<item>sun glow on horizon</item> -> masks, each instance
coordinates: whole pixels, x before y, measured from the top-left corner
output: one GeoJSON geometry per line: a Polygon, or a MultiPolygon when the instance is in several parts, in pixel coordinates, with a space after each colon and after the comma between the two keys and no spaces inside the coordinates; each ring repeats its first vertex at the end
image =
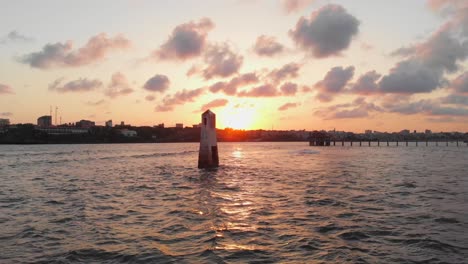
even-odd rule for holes
{"type": "Polygon", "coordinates": [[[217,119],[219,123],[221,128],[245,129],[251,129],[254,127],[256,118],[256,112],[254,108],[225,108],[221,110],[220,109],[217,119]]]}

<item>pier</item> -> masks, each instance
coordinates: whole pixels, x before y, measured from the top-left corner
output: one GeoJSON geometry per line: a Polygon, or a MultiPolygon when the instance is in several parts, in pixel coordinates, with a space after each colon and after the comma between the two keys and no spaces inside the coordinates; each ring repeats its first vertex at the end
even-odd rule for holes
{"type": "Polygon", "coordinates": [[[371,141],[357,140],[332,140],[326,137],[322,137],[322,135],[318,135],[318,137],[314,137],[309,140],[309,146],[319,146],[323,147],[328,146],[354,147],[379,147],[383,146],[388,147],[461,147],[463,146],[468,147],[468,142],[464,141],[456,141],[452,140],[440,141],[433,140],[419,141],[414,140],[394,141],[385,141],[375,140],[371,141]]]}

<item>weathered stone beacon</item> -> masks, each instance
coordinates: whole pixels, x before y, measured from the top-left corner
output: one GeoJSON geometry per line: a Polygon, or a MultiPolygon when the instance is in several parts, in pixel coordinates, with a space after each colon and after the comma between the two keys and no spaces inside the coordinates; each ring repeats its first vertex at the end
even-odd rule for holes
{"type": "Polygon", "coordinates": [[[219,166],[219,161],[217,144],[216,127],[216,115],[208,109],[202,115],[200,146],[198,164],[198,168],[213,168],[219,166]]]}

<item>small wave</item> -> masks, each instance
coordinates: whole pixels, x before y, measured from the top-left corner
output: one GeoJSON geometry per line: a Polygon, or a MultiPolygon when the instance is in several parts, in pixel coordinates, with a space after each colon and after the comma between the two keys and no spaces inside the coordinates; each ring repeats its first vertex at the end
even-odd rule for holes
{"type": "Polygon", "coordinates": [[[320,154],[320,151],[308,149],[303,149],[305,150],[299,150],[301,151],[294,152],[294,154],[301,155],[307,155],[316,154],[320,154]]]}
{"type": "Polygon", "coordinates": [[[339,237],[345,240],[362,240],[368,238],[369,238],[369,236],[362,232],[358,231],[347,231],[340,234],[339,233],[339,237]]]}

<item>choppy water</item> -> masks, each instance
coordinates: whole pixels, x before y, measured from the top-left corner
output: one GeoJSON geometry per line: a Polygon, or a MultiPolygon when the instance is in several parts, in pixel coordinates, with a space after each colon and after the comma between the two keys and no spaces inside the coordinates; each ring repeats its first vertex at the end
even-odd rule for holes
{"type": "Polygon", "coordinates": [[[468,147],[346,147],[312,148],[303,143],[219,143],[221,168],[209,171],[196,169],[198,144],[83,145],[0,146],[0,263],[32,262],[57,263],[263,263],[278,262],[301,263],[467,263],[468,255],[468,147]]]}

